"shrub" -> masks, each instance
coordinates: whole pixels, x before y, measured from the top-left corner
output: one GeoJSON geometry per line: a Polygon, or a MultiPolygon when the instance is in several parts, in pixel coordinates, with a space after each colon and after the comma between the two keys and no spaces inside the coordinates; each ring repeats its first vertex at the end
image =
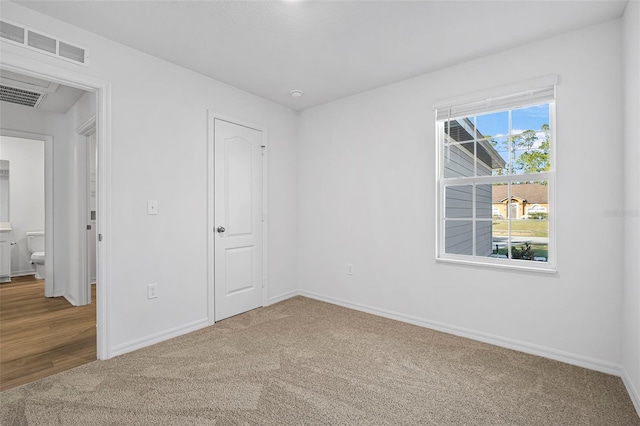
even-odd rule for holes
{"type": "Polygon", "coordinates": [[[545,221],[548,217],[548,213],[544,212],[536,212],[528,214],[528,218],[531,219],[535,219],[540,220],[545,219],[545,221]]]}
{"type": "Polygon", "coordinates": [[[525,245],[520,248],[512,247],[511,251],[512,255],[512,259],[530,260],[534,260],[534,256],[535,252],[532,249],[529,243],[525,243],[525,245]]]}

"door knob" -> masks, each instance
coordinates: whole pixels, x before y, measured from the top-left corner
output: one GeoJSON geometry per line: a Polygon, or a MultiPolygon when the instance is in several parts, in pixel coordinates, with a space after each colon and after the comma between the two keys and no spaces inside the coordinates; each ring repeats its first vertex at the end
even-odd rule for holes
{"type": "Polygon", "coordinates": [[[220,226],[217,228],[217,232],[220,233],[224,233],[226,229],[222,226],[220,226]]]}

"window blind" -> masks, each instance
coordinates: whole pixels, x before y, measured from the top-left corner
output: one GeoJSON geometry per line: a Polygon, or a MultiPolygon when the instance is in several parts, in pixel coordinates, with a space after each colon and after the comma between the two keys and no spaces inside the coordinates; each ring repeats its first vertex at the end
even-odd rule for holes
{"type": "Polygon", "coordinates": [[[506,96],[491,98],[473,102],[437,108],[436,113],[436,117],[438,121],[469,116],[478,114],[482,114],[521,107],[550,102],[555,100],[555,85],[542,88],[529,90],[519,93],[506,96]]]}

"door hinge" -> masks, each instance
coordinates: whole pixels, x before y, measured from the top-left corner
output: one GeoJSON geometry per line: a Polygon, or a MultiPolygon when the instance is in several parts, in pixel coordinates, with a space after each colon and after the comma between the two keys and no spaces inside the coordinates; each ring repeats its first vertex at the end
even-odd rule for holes
{"type": "Polygon", "coordinates": [[[266,146],[264,145],[262,145],[261,148],[261,155],[263,155],[264,157],[265,151],[266,146]]]}
{"type": "Polygon", "coordinates": [[[102,234],[98,234],[98,241],[102,241],[102,234]]]}

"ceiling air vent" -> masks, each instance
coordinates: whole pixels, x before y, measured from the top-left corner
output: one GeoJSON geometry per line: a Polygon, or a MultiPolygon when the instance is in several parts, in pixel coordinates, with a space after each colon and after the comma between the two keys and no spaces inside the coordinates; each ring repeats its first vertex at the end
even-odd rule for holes
{"type": "Polygon", "coordinates": [[[21,105],[36,108],[46,95],[41,93],[16,88],[3,85],[0,85],[0,101],[3,101],[21,105]]]}
{"type": "Polygon", "coordinates": [[[21,25],[4,20],[0,20],[0,40],[7,41],[22,46],[26,48],[53,56],[73,63],[86,65],[88,58],[87,50],[85,49],[44,34],[21,25]]]}

